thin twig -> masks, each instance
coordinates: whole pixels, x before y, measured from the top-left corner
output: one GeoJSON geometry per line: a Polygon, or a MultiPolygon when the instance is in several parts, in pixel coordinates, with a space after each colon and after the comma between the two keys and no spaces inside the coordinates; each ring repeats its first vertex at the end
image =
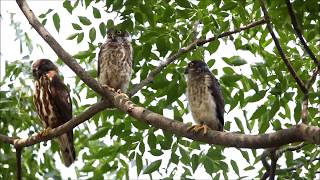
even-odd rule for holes
{"type": "Polygon", "coordinates": [[[307,93],[308,91],[304,83],[297,74],[292,65],[286,56],[280,44],[280,43],[273,30],[272,24],[270,22],[270,17],[267,10],[265,5],[264,0],[260,0],[261,7],[265,18],[267,20],[267,27],[271,35],[277,49],[280,56],[287,67],[290,73],[297,83],[303,93],[307,93]]]}
{"type": "Polygon", "coordinates": [[[276,150],[274,147],[270,153],[271,164],[270,169],[269,178],[270,180],[274,180],[275,178],[276,170],[276,166],[278,158],[276,156],[276,150]]]}
{"type": "Polygon", "coordinates": [[[226,37],[230,35],[238,33],[244,30],[246,30],[266,23],[266,19],[262,19],[257,21],[256,21],[244,26],[237,29],[220,34],[206,39],[196,39],[190,44],[178,50],[178,52],[168,57],[165,61],[161,62],[159,66],[154,69],[149,73],[147,77],[138,84],[134,86],[132,90],[128,93],[130,97],[131,96],[132,96],[145,86],[153,81],[154,77],[159,73],[167,66],[182,55],[190,51],[196,47],[201,46],[205,44],[216,40],[220,38],[226,37]]]}
{"type": "Polygon", "coordinates": [[[16,148],[16,174],[17,172],[16,177],[17,180],[21,180],[22,178],[22,169],[21,162],[22,158],[21,160],[22,152],[22,148],[16,148]]]}
{"type": "Polygon", "coordinates": [[[290,4],[290,0],[286,0],[287,8],[288,8],[288,12],[290,16],[291,20],[291,22],[296,33],[296,34],[300,40],[301,43],[306,51],[313,60],[315,64],[319,67],[320,67],[320,63],[319,61],[311,50],[307,44],[307,43],[304,37],[301,29],[299,25],[291,3],[290,4]]]}

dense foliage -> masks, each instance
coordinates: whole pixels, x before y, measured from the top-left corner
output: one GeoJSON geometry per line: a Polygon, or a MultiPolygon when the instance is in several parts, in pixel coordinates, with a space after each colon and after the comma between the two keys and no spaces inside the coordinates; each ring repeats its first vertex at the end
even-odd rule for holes
{"type": "MultiPolygon", "coordinates": [[[[301,104],[303,96],[277,52],[265,24],[216,41],[200,46],[184,55],[164,69],[155,79],[132,98],[134,102],[165,116],[171,116],[177,121],[190,122],[185,95],[186,84],[183,73],[188,61],[194,59],[204,59],[214,74],[219,77],[226,103],[226,118],[225,129],[248,134],[271,132],[292,126],[301,121],[301,104]],[[263,60],[256,63],[245,57],[255,57],[263,60]],[[222,48],[235,48],[239,54],[229,53],[227,49],[222,48]],[[223,58],[216,58],[214,54],[223,51],[223,58]],[[251,56],[240,56],[241,52],[251,56]]],[[[108,0],[104,2],[99,0],[61,1],[62,9],[49,9],[42,12],[35,12],[46,27],[48,23],[53,23],[55,28],[48,30],[59,32],[66,29],[75,32],[64,38],[76,46],[83,43],[86,48],[73,55],[78,61],[92,76],[96,78],[97,52],[106,35],[106,29],[115,26],[127,30],[133,35],[134,63],[133,82],[137,83],[146,78],[149,72],[167,57],[194,41],[194,24],[200,21],[203,25],[199,36],[208,37],[232,30],[263,18],[259,1],[207,0],[196,1],[180,0],[171,1],[143,0],[108,0]],[[70,17],[60,17],[61,11],[67,11],[70,17]],[[60,26],[62,20],[70,22],[69,26],[60,26]]],[[[114,108],[97,114],[90,121],[75,128],[75,144],[77,153],[76,172],[78,177],[89,177],[100,178],[104,177],[129,178],[133,176],[146,177],[174,177],[197,178],[200,173],[203,177],[226,178],[232,173],[244,178],[249,174],[249,178],[260,177],[265,171],[260,161],[261,151],[232,148],[231,152],[220,146],[208,145],[173,135],[136,120],[114,108]],[[243,158],[235,157],[238,152],[243,158]]],[[[42,127],[33,107],[30,68],[31,60],[28,55],[41,49],[20,27],[14,17],[11,24],[16,30],[17,36],[21,42],[21,59],[6,65],[6,77],[1,81],[0,122],[0,133],[12,136],[29,135],[40,131],[42,127]]],[[[285,2],[281,1],[267,1],[267,6],[275,29],[285,52],[299,76],[305,81],[309,79],[316,66],[300,45],[292,27],[285,2]]],[[[58,150],[57,143],[46,142],[25,148],[23,152],[23,176],[29,178],[36,176],[62,178],[54,157],[58,150]]],[[[283,179],[303,177],[315,178],[320,166],[320,161],[309,161],[319,155],[320,149],[317,145],[307,144],[298,152],[286,151],[280,160],[277,175],[283,179]]],[[[292,3],[305,37],[311,50],[319,57],[319,28],[320,20],[318,0],[296,0],[292,3]]],[[[75,76],[64,81],[70,86],[74,108],[74,115],[81,113],[86,107],[100,99],[97,95],[75,76]]],[[[14,178],[15,173],[15,154],[12,145],[0,143],[0,179],[14,178]]],[[[309,124],[320,126],[319,102],[320,93],[319,88],[320,82],[316,81],[309,95],[309,124]]],[[[61,68],[65,66],[59,58],[57,62],[61,68]]]]}

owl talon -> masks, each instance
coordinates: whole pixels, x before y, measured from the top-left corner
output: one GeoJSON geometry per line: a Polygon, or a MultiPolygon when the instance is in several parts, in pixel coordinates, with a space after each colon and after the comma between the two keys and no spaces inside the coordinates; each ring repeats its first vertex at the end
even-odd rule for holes
{"type": "Polygon", "coordinates": [[[53,128],[49,127],[40,132],[38,134],[39,137],[43,137],[48,135],[48,134],[52,129],[53,128]]]}
{"type": "Polygon", "coordinates": [[[195,131],[193,132],[198,133],[203,129],[203,134],[206,135],[208,131],[209,127],[207,125],[203,124],[204,125],[193,125],[186,130],[189,131],[195,131]]]}

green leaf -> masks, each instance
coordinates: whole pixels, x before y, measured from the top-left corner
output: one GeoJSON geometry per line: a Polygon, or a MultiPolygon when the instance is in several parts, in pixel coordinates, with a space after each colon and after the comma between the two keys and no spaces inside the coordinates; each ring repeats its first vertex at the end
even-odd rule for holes
{"type": "Polygon", "coordinates": [[[218,47],[219,49],[220,41],[218,40],[216,40],[212,42],[208,45],[207,50],[208,48],[208,50],[211,54],[217,51],[218,47]]]}
{"type": "Polygon", "coordinates": [[[157,149],[151,149],[149,152],[154,156],[161,156],[163,153],[161,150],[157,149]]]}
{"type": "Polygon", "coordinates": [[[222,81],[226,84],[233,83],[241,79],[242,77],[242,75],[234,74],[236,75],[223,75],[221,78],[222,81]]]}
{"type": "Polygon", "coordinates": [[[53,16],[53,19],[54,25],[57,31],[59,32],[60,28],[60,18],[58,14],[56,12],[53,16]]]}
{"type": "Polygon", "coordinates": [[[84,33],[83,32],[78,34],[77,42],[78,44],[82,41],[84,37],[84,33]]]}
{"type": "Polygon", "coordinates": [[[101,22],[99,26],[99,29],[102,36],[105,37],[106,33],[106,26],[104,22],[101,22]]]}
{"type": "Polygon", "coordinates": [[[143,174],[150,174],[155,171],[158,170],[161,165],[162,160],[158,160],[153,162],[144,170],[143,174]]]}
{"type": "Polygon", "coordinates": [[[178,5],[185,8],[191,8],[191,6],[189,2],[187,1],[189,0],[175,0],[178,5]]]}
{"type": "Polygon", "coordinates": [[[92,6],[93,10],[93,13],[94,17],[98,19],[102,17],[101,16],[100,12],[97,8],[93,7],[92,6]]]}
{"type": "Polygon", "coordinates": [[[234,160],[231,160],[231,164],[233,169],[238,176],[239,176],[239,170],[237,164],[234,160]]]}
{"type": "Polygon", "coordinates": [[[280,107],[280,103],[278,98],[276,98],[276,99],[273,104],[272,103],[271,109],[268,113],[268,118],[271,119],[273,118],[278,111],[280,107]]]}
{"type": "Polygon", "coordinates": [[[63,7],[71,14],[72,14],[73,8],[71,5],[71,1],[69,0],[65,0],[63,3],[63,7]]]}
{"type": "Polygon", "coordinates": [[[78,33],[73,33],[75,34],[71,34],[71,35],[67,37],[67,40],[71,40],[78,36],[78,33]]]}
{"type": "Polygon", "coordinates": [[[267,90],[262,90],[258,92],[253,95],[246,98],[245,100],[248,102],[256,102],[260,100],[265,97],[266,91],[267,90]]]}
{"type": "Polygon", "coordinates": [[[235,117],[234,120],[235,120],[238,127],[243,134],[244,130],[241,120],[239,118],[235,117]]]}
{"type": "Polygon", "coordinates": [[[148,142],[150,149],[156,149],[157,141],[156,136],[152,133],[150,133],[148,137],[148,142]]]}
{"type": "Polygon", "coordinates": [[[89,32],[89,37],[92,43],[96,38],[96,32],[95,28],[92,27],[89,32]]]}
{"type": "Polygon", "coordinates": [[[143,167],[142,158],[142,156],[141,155],[137,153],[136,156],[136,163],[137,171],[137,175],[139,175],[143,167]]]}
{"type": "Polygon", "coordinates": [[[247,62],[239,56],[234,56],[229,58],[223,57],[223,60],[228,64],[234,66],[240,66],[246,64],[247,62]]]}
{"type": "Polygon", "coordinates": [[[199,156],[195,154],[193,154],[191,158],[191,163],[193,172],[195,172],[199,164],[199,156]]]}
{"type": "Polygon", "coordinates": [[[98,130],[95,134],[94,134],[89,137],[89,140],[95,140],[105,136],[108,132],[109,131],[109,127],[103,127],[99,129],[98,130]]]}
{"type": "Polygon", "coordinates": [[[82,29],[80,25],[75,23],[72,23],[73,28],[76,30],[82,30],[82,29]]]}
{"type": "Polygon", "coordinates": [[[91,21],[86,17],[82,16],[78,16],[78,17],[80,21],[83,25],[91,25],[91,21]]]}
{"type": "Polygon", "coordinates": [[[203,162],[204,167],[207,173],[211,175],[214,171],[213,168],[213,161],[209,158],[205,156],[203,162]]]}
{"type": "Polygon", "coordinates": [[[225,11],[234,9],[237,5],[237,3],[233,2],[227,2],[222,6],[221,10],[225,11]]]}
{"type": "Polygon", "coordinates": [[[256,119],[260,117],[265,113],[267,109],[266,105],[261,105],[263,106],[259,106],[258,108],[253,114],[250,119],[253,120],[251,119],[256,119]]]}
{"type": "Polygon", "coordinates": [[[122,3],[123,5],[123,0],[114,0],[113,5],[113,11],[115,11],[119,10],[123,7],[122,3]]]}

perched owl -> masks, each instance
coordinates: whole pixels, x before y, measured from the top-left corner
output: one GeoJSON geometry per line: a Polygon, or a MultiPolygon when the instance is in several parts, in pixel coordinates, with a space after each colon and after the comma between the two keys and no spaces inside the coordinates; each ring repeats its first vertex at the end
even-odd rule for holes
{"type": "Polygon", "coordinates": [[[109,87],[115,90],[120,91],[124,93],[127,91],[131,78],[132,70],[132,65],[133,57],[132,53],[131,36],[127,31],[123,31],[112,29],[107,30],[107,39],[105,43],[101,47],[98,57],[98,75],[99,81],[102,86],[109,87]]]}
{"type": "Polygon", "coordinates": [[[193,117],[195,121],[198,125],[192,126],[188,129],[193,131],[198,132],[203,129],[205,135],[207,132],[208,128],[219,131],[223,131],[224,121],[224,99],[218,81],[210,71],[206,63],[202,61],[194,60],[189,63],[185,71],[187,79],[187,95],[190,109],[193,117]]]}
{"type": "MultiPolygon", "coordinates": [[[[50,60],[46,59],[39,59],[32,64],[33,76],[35,80],[34,101],[37,112],[43,124],[46,129],[41,133],[45,133],[47,129],[55,128],[63,124],[68,121],[72,118],[72,105],[69,93],[67,88],[59,76],[58,69],[50,60]]],[[[60,149],[63,162],[68,168],[75,160],[75,152],[73,138],[73,130],[70,131],[58,137],[57,136],[60,149]]]]}

